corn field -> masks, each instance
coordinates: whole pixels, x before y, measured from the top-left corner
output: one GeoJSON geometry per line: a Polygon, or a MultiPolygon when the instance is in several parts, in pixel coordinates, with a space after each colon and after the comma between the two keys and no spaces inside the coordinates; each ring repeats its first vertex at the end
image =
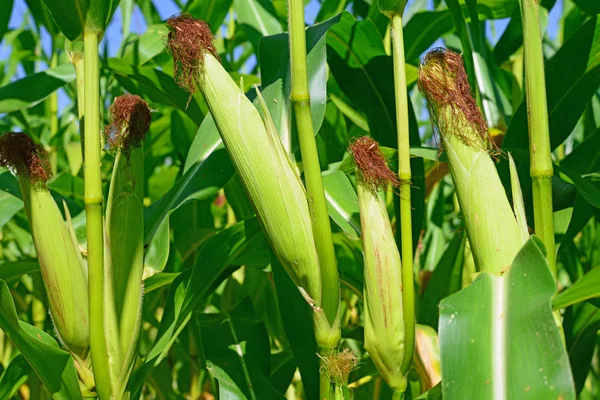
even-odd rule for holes
{"type": "Polygon", "coordinates": [[[600,399],[600,0],[0,0],[0,399],[368,400],[548,400],[600,399]]]}

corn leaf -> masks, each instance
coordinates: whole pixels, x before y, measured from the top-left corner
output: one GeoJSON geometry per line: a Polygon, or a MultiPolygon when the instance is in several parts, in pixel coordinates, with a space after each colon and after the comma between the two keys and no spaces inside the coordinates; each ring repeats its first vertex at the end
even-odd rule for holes
{"type": "Polygon", "coordinates": [[[55,400],[72,400],[81,399],[77,375],[73,361],[69,353],[61,350],[57,342],[49,335],[41,330],[18,319],[14,303],[9,289],[4,281],[0,281],[0,327],[9,337],[24,357],[52,395],[55,400]]]}
{"type": "Polygon", "coordinates": [[[258,54],[259,42],[262,37],[272,35],[283,32],[283,28],[277,18],[267,10],[265,6],[271,4],[256,0],[234,0],[233,7],[237,17],[237,22],[246,34],[249,40],[258,54]]]}
{"type": "Polygon", "coordinates": [[[158,334],[144,364],[137,370],[132,378],[132,393],[139,393],[147,376],[152,370],[165,357],[180,333],[190,320],[192,312],[205,298],[212,286],[227,268],[244,249],[255,244],[263,236],[257,219],[252,219],[237,223],[210,238],[202,247],[199,252],[194,266],[177,276],[173,282],[165,305],[165,309],[158,334]]]}
{"type": "Polygon", "coordinates": [[[319,361],[317,357],[317,347],[312,320],[311,311],[292,280],[274,255],[271,255],[271,264],[278,302],[282,321],[287,337],[290,346],[296,360],[308,399],[317,399],[319,391],[319,361]]]}
{"type": "Polygon", "coordinates": [[[405,56],[407,61],[414,65],[418,65],[421,54],[425,51],[441,36],[453,30],[454,26],[451,14],[447,9],[440,11],[423,11],[415,13],[410,19],[403,30],[405,39],[405,56]]]}
{"type": "Polygon", "coordinates": [[[83,32],[85,22],[85,18],[90,4],[90,0],[43,0],[45,6],[49,11],[58,27],[68,40],[73,41],[79,37],[83,32]]]}
{"type": "Polygon", "coordinates": [[[160,70],[150,67],[141,67],[136,65],[128,64],[122,60],[117,58],[111,58],[106,61],[106,66],[114,75],[117,80],[126,90],[147,100],[152,104],[157,103],[177,108],[187,113],[197,125],[201,124],[204,113],[198,101],[201,97],[193,97],[188,105],[189,94],[177,86],[172,77],[160,70]]]}
{"type": "Polygon", "coordinates": [[[594,298],[600,297],[600,268],[593,268],[580,279],[571,286],[556,296],[552,301],[552,305],[555,310],[567,307],[574,304],[594,298]]]}
{"type": "Polygon", "coordinates": [[[0,87],[0,113],[5,113],[32,107],[41,102],[53,92],[69,83],[75,79],[75,71],[72,64],[66,63],[54,68],[50,68],[44,71],[29,75],[8,84],[4,86],[0,87]]]}
{"type": "Polygon", "coordinates": [[[358,204],[358,198],[355,191],[346,174],[340,171],[333,171],[335,172],[323,174],[323,183],[328,206],[329,214],[334,221],[351,240],[358,240],[361,234],[358,204]]]}
{"type": "Polygon", "coordinates": [[[0,378],[0,399],[11,399],[22,385],[27,381],[32,371],[30,366],[22,355],[19,355],[14,358],[6,368],[0,378]]]}
{"type": "Polygon", "coordinates": [[[566,352],[558,329],[553,319],[550,300],[556,290],[555,284],[549,272],[539,240],[532,237],[517,255],[508,272],[501,277],[483,273],[468,287],[442,301],[440,305],[439,331],[442,365],[443,398],[451,400],[469,398],[494,399],[533,399],[550,398],[575,399],[574,387],[566,352]],[[469,368],[475,364],[478,368],[469,368]]]}
{"type": "MultiPolygon", "coordinates": [[[[266,101],[277,130],[281,137],[287,151],[298,148],[297,132],[291,137],[292,127],[291,79],[290,72],[289,37],[287,32],[265,37],[260,41],[260,59],[262,86],[266,89],[260,89],[266,101]],[[277,85],[276,97],[272,100],[268,98],[267,88],[273,84],[277,85]]],[[[309,27],[306,31],[307,65],[307,71],[309,82],[310,101],[313,129],[316,134],[319,130],[325,117],[327,90],[326,83],[327,79],[326,62],[326,32],[339,21],[340,17],[336,16],[325,22],[309,27]]]]}
{"type": "MultiPolygon", "coordinates": [[[[548,112],[551,144],[552,150],[559,146],[569,136],[590,100],[597,91],[600,84],[600,58],[596,56],[600,51],[600,17],[594,16],[578,29],[564,44],[546,64],[545,69],[548,112]]],[[[528,141],[527,108],[524,101],[514,114],[502,145],[503,149],[512,148],[528,148],[528,141]]]]}
{"type": "Polygon", "coordinates": [[[255,314],[254,307],[250,298],[246,298],[233,306],[226,308],[217,314],[211,313],[203,313],[197,314],[196,321],[200,329],[204,344],[204,355],[207,360],[207,368],[210,374],[219,381],[219,389],[222,394],[223,389],[236,394],[239,398],[284,400],[283,394],[278,392],[274,389],[270,380],[271,374],[271,365],[270,358],[263,355],[270,353],[270,346],[268,334],[264,324],[255,314]]]}
{"type": "Polygon", "coordinates": [[[0,6],[0,43],[2,39],[8,28],[8,25],[12,11],[14,0],[5,0],[0,6]]]}
{"type": "Polygon", "coordinates": [[[221,26],[234,0],[223,0],[219,1],[209,0],[199,0],[191,3],[191,4],[187,10],[193,17],[206,21],[211,28],[212,31],[215,35],[221,26]]]}

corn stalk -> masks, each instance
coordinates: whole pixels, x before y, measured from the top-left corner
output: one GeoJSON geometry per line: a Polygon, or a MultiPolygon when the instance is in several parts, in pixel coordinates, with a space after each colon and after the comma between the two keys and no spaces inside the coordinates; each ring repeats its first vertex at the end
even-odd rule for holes
{"type": "Polygon", "coordinates": [[[529,134],[530,170],[533,186],[533,204],[535,231],[546,247],[546,256],[550,270],[555,280],[557,276],[554,236],[552,196],[552,184],[553,168],[550,143],[545,81],[545,74],[542,47],[542,39],[539,26],[538,2],[533,0],[520,0],[523,28],[525,83],[529,134]]]}

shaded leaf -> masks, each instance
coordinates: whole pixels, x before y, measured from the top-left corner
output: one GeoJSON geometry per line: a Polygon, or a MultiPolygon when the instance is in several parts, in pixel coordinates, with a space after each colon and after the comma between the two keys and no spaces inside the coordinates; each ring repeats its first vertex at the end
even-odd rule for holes
{"type": "Polygon", "coordinates": [[[66,352],[60,349],[57,342],[49,335],[37,328],[24,322],[18,320],[14,303],[9,289],[4,281],[0,281],[0,327],[8,336],[19,350],[52,395],[54,399],[69,400],[81,399],[77,375],[71,356],[66,352]]]}

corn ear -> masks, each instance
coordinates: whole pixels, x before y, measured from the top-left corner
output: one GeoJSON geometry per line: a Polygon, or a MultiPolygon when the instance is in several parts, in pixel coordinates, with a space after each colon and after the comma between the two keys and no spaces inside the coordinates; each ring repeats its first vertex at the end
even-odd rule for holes
{"type": "Polygon", "coordinates": [[[47,189],[32,184],[27,177],[20,176],[19,180],[27,217],[29,221],[44,284],[48,296],[50,313],[58,334],[63,343],[72,351],[80,355],[86,354],[89,343],[89,312],[87,288],[87,281],[77,248],[75,247],[68,229],[56,203],[47,189]]]}
{"type": "Polygon", "coordinates": [[[118,379],[117,390],[122,395],[135,358],[140,331],[143,288],[143,263],[144,253],[143,240],[144,236],[143,205],[144,161],[143,139],[149,127],[151,117],[147,103],[137,96],[124,95],[116,98],[111,108],[112,122],[105,130],[107,141],[112,148],[116,150],[116,154],[107,202],[106,223],[107,246],[105,261],[106,280],[112,284],[107,286],[106,307],[115,311],[106,315],[114,315],[114,319],[106,321],[107,335],[109,339],[106,345],[114,351],[112,364],[118,379]]]}
{"type": "Polygon", "coordinates": [[[380,373],[390,387],[396,390],[403,390],[406,386],[406,379],[400,370],[403,359],[404,330],[402,303],[401,263],[399,254],[391,227],[385,204],[377,192],[372,189],[358,173],[357,186],[362,233],[362,238],[364,257],[364,324],[365,346],[380,373]]]}
{"type": "Polygon", "coordinates": [[[296,175],[280,141],[267,131],[259,113],[221,65],[209,52],[204,57],[204,73],[201,79],[201,87],[224,143],[275,254],[313,308],[319,308],[321,301],[321,287],[318,258],[313,238],[307,201],[303,186],[296,175]]]}
{"type": "Polygon", "coordinates": [[[380,190],[391,185],[397,187],[401,184],[395,173],[390,170],[377,142],[368,137],[357,138],[350,146],[349,150],[356,164],[358,201],[361,224],[364,261],[364,344],[375,365],[389,386],[397,392],[403,392],[407,384],[406,377],[402,371],[402,365],[404,358],[405,332],[403,312],[402,279],[401,261],[384,200],[380,194],[380,190]]]}
{"type": "Polygon", "coordinates": [[[487,128],[479,110],[471,94],[461,57],[457,54],[447,51],[435,50],[428,54],[420,70],[419,87],[429,103],[431,116],[441,138],[443,148],[447,155],[451,172],[467,229],[468,236],[476,266],[479,271],[501,274],[510,266],[516,254],[525,243],[492,159],[487,150],[487,128]]]}

